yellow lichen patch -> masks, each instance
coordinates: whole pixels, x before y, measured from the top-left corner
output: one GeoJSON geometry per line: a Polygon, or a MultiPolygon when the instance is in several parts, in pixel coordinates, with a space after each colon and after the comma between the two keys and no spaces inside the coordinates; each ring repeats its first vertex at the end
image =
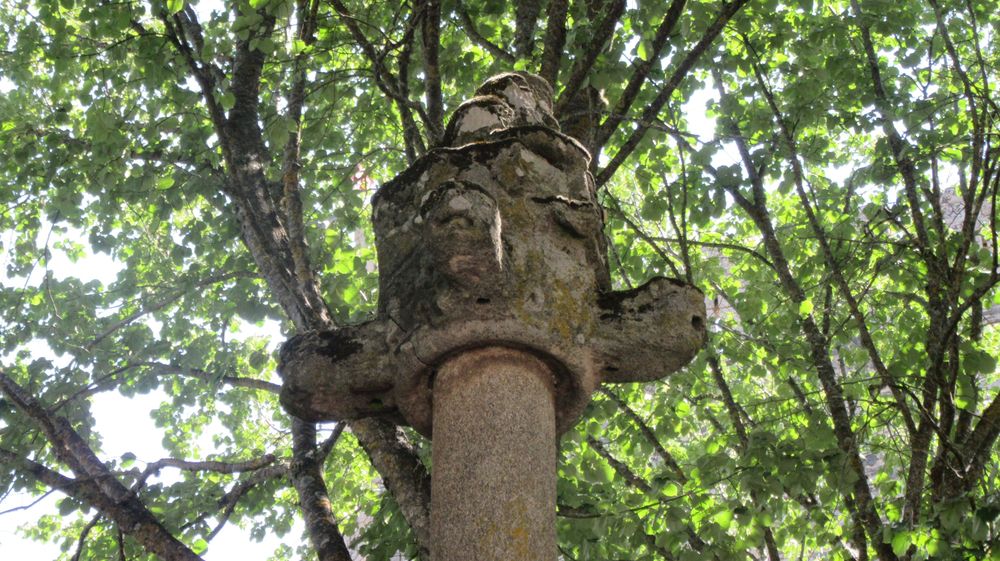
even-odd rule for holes
{"type": "Polygon", "coordinates": [[[555,291],[551,296],[551,313],[549,317],[552,326],[559,334],[562,339],[568,341],[572,340],[574,327],[588,322],[586,315],[590,311],[584,307],[584,303],[579,297],[563,280],[557,280],[552,284],[555,291]]]}

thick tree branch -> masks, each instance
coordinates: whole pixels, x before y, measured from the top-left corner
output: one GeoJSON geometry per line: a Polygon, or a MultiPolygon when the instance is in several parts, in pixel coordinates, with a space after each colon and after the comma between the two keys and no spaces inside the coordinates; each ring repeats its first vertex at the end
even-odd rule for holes
{"type": "Polygon", "coordinates": [[[595,147],[599,150],[604,146],[620,124],[625,118],[654,66],[658,61],[667,42],[682,14],[687,0],[672,0],[653,38],[647,51],[647,60],[638,59],[632,63],[633,71],[622,93],[619,97],[607,118],[601,123],[595,135],[595,147]]]}
{"type": "MultiPolygon", "coordinates": [[[[332,326],[332,320],[311,272],[304,244],[304,234],[301,230],[301,201],[297,199],[297,139],[290,139],[291,147],[286,146],[286,171],[284,185],[286,197],[286,210],[298,226],[297,239],[292,239],[278,215],[265,174],[268,158],[259,124],[259,92],[261,75],[265,58],[262,51],[251,47],[251,41],[271,35],[275,24],[274,17],[264,14],[263,24],[237,43],[230,90],[235,100],[220,137],[223,141],[223,149],[231,179],[228,190],[236,205],[244,240],[282,306],[299,329],[313,329],[332,326]],[[304,277],[298,274],[304,269],[304,277]]],[[[329,501],[316,500],[314,490],[296,485],[308,524],[309,535],[324,561],[346,547],[331,516],[314,516],[323,509],[329,514],[329,501]]],[[[311,10],[306,3],[299,3],[301,19],[300,36],[304,40],[310,38],[315,22],[310,21],[311,10]]],[[[291,110],[299,126],[304,95],[304,76],[298,73],[292,94],[300,94],[291,110]]],[[[295,420],[292,427],[294,438],[306,438],[315,428],[295,420]]],[[[321,471],[314,474],[312,486],[325,488],[321,471]]]]}
{"type": "Polygon", "coordinates": [[[51,415],[29,394],[4,372],[0,370],[0,390],[18,409],[32,420],[41,430],[56,456],[72,470],[77,479],[69,479],[41,465],[6,451],[0,451],[0,458],[17,465],[33,477],[99,510],[148,550],[166,561],[200,561],[200,557],[171,534],[146,508],[134,493],[121,484],[98,458],[65,418],[51,415]]]}
{"type": "Polygon", "coordinates": [[[637,127],[619,149],[611,161],[595,176],[598,187],[604,185],[634,150],[656,120],[660,111],[689,72],[708,49],[729,22],[749,0],[733,0],[723,4],[722,8],[699,40],[681,61],[661,88],[659,93],[643,112],[637,127]]]}
{"type": "MultiPolygon", "coordinates": [[[[416,122],[413,118],[412,113],[404,103],[398,100],[393,100],[400,115],[408,165],[414,163],[418,157],[426,151],[425,143],[416,122]]],[[[416,36],[415,29],[415,22],[411,22],[402,41],[402,47],[397,58],[398,74],[398,82],[400,86],[400,93],[403,98],[409,98],[409,66],[412,56],[416,36]]],[[[417,14],[411,14],[411,18],[419,19],[417,14]]]]}
{"type": "MultiPolygon", "coordinates": [[[[292,125],[284,149],[282,175],[283,194],[282,199],[283,216],[287,229],[295,276],[301,291],[315,282],[309,260],[303,220],[303,210],[299,178],[302,124],[302,116],[306,94],[306,67],[307,53],[303,51],[295,56],[292,70],[293,82],[288,97],[286,118],[292,125]]],[[[318,0],[296,0],[297,25],[296,36],[307,48],[315,43],[316,13],[314,6],[318,4],[318,0]]]]}
{"type": "Polygon", "coordinates": [[[549,0],[546,16],[547,26],[543,46],[543,53],[540,71],[540,75],[555,89],[557,84],[566,38],[566,21],[568,13],[568,0],[549,0]]]}
{"type": "Polygon", "coordinates": [[[430,477],[425,466],[421,463],[415,450],[400,428],[386,421],[375,419],[364,419],[350,423],[350,429],[382,476],[386,486],[392,493],[402,512],[412,529],[424,557],[429,556],[430,532],[430,477]]]}
{"type": "Polygon", "coordinates": [[[602,17],[590,34],[590,41],[585,49],[583,54],[576,59],[564,88],[555,105],[555,115],[559,117],[570,101],[574,98],[588,76],[599,55],[604,49],[613,34],[616,25],[624,12],[626,5],[626,0],[610,0],[609,5],[604,7],[602,17]]]}
{"type": "MultiPolygon", "coordinates": [[[[250,41],[268,36],[273,32],[274,18],[265,15],[262,25],[252,30],[248,38],[237,43],[230,88],[236,102],[223,124],[215,121],[230,177],[225,191],[233,199],[244,240],[268,285],[287,315],[299,330],[329,329],[334,325],[317,283],[298,283],[286,228],[281,220],[265,174],[269,161],[259,124],[258,100],[264,55],[260,50],[250,49],[250,41]]],[[[376,469],[380,472],[414,530],[421,547],[426,549],[429,542],[428,520],[429,488],[426,470],[409,448],[402,446],[395,436],[395,427],[374,420],[351,423],[352,430],[368,453],[376,469]]],[[[392,98],[397,98],[394,77],[386,71],[382,58],[363,34],[341,0],[331,0],[332,5],[373,65],[377,85],[392,98]]],[[[401,108],[420,107],[407,99],[401,99],[401,108]]],[[[202,87],[207,99],[212,97],[211,89],[202,87]]],[[[292,432],[306,429],[300,424],[295,424],[292,432]]]]}
{"type": "Polygon", "coordinates": [[[55,490],[77,499],[83,499],[85,495],[84,484],[72,478],[63,475],[37,462],[32,461],[20,454],[0,447],[0,462],[14,466],[16,470],[55,490]]]}
{"type": "Polygon", "coordinates": [[[299,496],[299,504],[304,516],[309,537],[320,561],[351,561],[350,554],[333,514],[327,488],[323,478],[323,465],[325,457],[318,455],[315,425],[293,418],[293,460],[290,471],[290,478],[299,496]]]}
{"type": "Polygon", "coordinates": [[[534,44],[534,34],[537,23],[538,17],[541,11],[542,4],[542,0],[519,0],[516,2],[515,15],[515,31],[514,46],[517,57],[521,59],[530,59],[534,44]]]}
{"type": "Polygon", "coordinates": [[[894,112],[881,75],[880,65],[870,30],[857,0],[851,0],[851,6],[861,37],[871,79],[878,119],[887,138],[895,165],[903,180],[905,196],[918,243],[916,248],[927,268],[925,288],[929,321],[925,346],[929,365],[921,389],[921,421],[910,445],[912,451],[904,496],[904,518],[914,524],[920,517],[928,456],[933,435],[939,428],[931,413],[940,391],[946,391],[946,377],[944,365],[950,341],[957,334],[947,329],[949,311],[955,303],[957,274],[949,268],[945,232],[937,232],[941,250],[935,254],[921,205],[918,173],[912,158],[913,150],[896,129],[894,123],[894,112]]]}
{"type": "Polygon", "coordinates": [[[514,55],[493,43],[480,34],[473,20],[461,1],[456,2],[455,10],[461,23],[462,28],[473,43],[485,49],[495,57],[509,64],[513,64],[516,60],[514,55]]]}
{"type": "MultiPolygon", "coordinates": [[[[970,491],[978,483],[984,469],[991,457],[993,447],[1000,433],[1000,393],[998,393],[982,413],[978,422],[963,447],[963,456],[967,459],[967,463],[960,491],[970,491]]],[[[950,496],[956,496],[960,493],[954,492],[950,496]]]]}
{"type": "Polygon", "coordinates": [[[444,132],[444,118],[443,99],[439,61],[440,41],[441,7],[440,0],[424,0],[421,16],[422,31],[421,35],[424,57],[425,91],[429,130],[431,138],[430,145],[437,145],[441,142],[444,132]]]}

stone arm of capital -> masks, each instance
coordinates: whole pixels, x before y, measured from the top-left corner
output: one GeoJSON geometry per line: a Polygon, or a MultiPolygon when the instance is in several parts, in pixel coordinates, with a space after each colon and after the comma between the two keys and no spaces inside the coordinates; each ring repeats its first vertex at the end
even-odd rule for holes
{"type": "Polygon", "coordinates": [[[560,431],[570,428],[600,382],[646,382],[659,379],[689,363],[704,343],[706,320],[704,298],[699,290],[675,279],[655,278],[634,290],[602,293],[597,299],[595,328],[592,336],[582,341],[540,341],[537,329],[499,321],[486,337],[482,331],[458,321],[436,326],[422,326],[405,333],[391,320],[379,319],[334,330],[299,334],[285,343],[280,353],[279,372],[284,381],[280,402],[294,415],[309,421],[342,420],[378,416],[413,426],[426,435],[430,434],[434,368],[454,353],[482,347],[508,347],[529,351],[554,366],[557,386],[565,389],[556,397],[560,431]],[[415,349],[437,349],[435,356],[419,356],[415,349]]]}
{"type": "Polygon", "coordinates": [[[383,417],[404,424],[393,399],[396,382],[395,370],[386,339],[388,328],[386,321],[376,319],[359,324],[341,327],[331,330],[303,332],[284,342],[280,350],[278,370],[284,381],[280,395],[280,401],[287,411],[304,420],[313,422],[351,420],[369,417],[383,417]]]}
{"type": "Polygon", "coordinates": [[[706,312],[703,292],[678,280],[658,277],[632,290],[611,292],[600,295],[598,302],[600,312],[597,335],[593,338],[592,347],[601,366],[601,382],[646,382],[658,379],[681,368],[691,361],[704,344],[706,335],[706,312]]]}

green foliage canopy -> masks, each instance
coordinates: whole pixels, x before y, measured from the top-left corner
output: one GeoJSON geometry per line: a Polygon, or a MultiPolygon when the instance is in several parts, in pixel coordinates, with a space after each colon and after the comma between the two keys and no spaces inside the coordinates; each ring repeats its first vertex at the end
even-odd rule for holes
{"type": "Polygon", "coordinates": [[[377,299],[368,195],[438,142],[448,112],[495,72],[519,68],[540,73],[555,85],[560,121],[590,147],[605,207],[615,283],[628,288],[658,274],[680,277],[704,289],[711,309],[710,343],[697,361],[664,384],[612,387],[597,395],[582,422],[561,440],[558,493],[560,553],[566,560],[659,559],[1000,559],[998,318],[1000,301],[996,209],[1000,153],[997,106],[999,5],[989,0],[714,1],[418,0],[407,3],[300,0],[241,0],[213,6],[179,0],[2,0],[0,12],[0,221],[5,267],[0,295],[0,496],[60,492],[59,508],[24,533],[38,540],[61,540],[67,559],[197,559],[224,524],[241,523],[257,535],[287,532],[300,517],[308,534],[297,549],[280,548],[273,558],[349,559],[346,544],[371,559],[427,555],[427,442],[412,432],[376,420],[315,426],[287,419],[275,400],[273,335],[363,320],[377,299]],[[153,394],[166,458],[108,457],[94,428],[93,396],[153,394]],[[79,274],[73,263],[93,263],[96,255],[114,264],[108,284],[79,274]]]}

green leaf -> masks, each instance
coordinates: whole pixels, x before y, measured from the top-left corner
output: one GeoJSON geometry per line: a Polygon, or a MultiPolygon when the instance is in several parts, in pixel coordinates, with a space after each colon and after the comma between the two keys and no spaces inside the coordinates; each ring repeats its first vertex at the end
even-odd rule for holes
{"type": "Polygon", "coordinates": [[[73,512],[79,509],[79,504],[73,500],[68,498],[64,498],[59,501],[58,511],[61,516],[67,516],[73,512]]]}
{"type": "Polygon", "coordinates": [[[166,0],[166,5],[168,13],[175,14],[183,10],[186,4],[186,0],[166,0]]]}
{"type": "Polygon", "coordinates": [[[712,520],[720,526],[724,530],[728,530],[732,524],[733,516],[733,512],[729,510],[724,510],[719,512],[712,517],[712,520]]]}
{"type": "Polygon", "coordinates": [[[125,452],[121,457],[121,467],[126,469],[134,465],[136,458],[136,454],[129,452],[125,452]]]}
{"type": "Polygon", "coordinates": [[[899,531],[892,536],[891,545],[894,553],[898,556],[902,555],[907,551],[911,544],[911,534],[907,531],[899,531]]]}
{"type": "Polygon", "coordinates": [[[599,464],[598,469],[599,478],[598,480],[604,483],[609,483],[613,481],[615,474],[613,467],[607,464],[599,464]]]}
{"type": "Polygon", "coordinates": [[[799,315],[804,317],[810,315],[813,311],[814,307],[813,303],[810,299],[806,299],[799,303],[798,311],[799,315]]]}
{"type": "Polygon", "coordinates": [[[688,416],[691,412],[691,408],[689,404],[685,401],[680,401],[675,404],[675,413],[678,418],[684,418],[688,416]]]}

